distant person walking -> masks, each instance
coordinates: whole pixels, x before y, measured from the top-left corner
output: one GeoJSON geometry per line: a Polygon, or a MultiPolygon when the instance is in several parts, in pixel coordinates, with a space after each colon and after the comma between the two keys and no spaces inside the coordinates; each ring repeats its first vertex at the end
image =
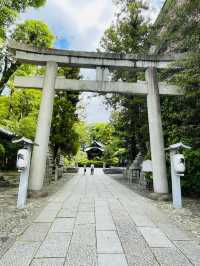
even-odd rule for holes
{"type": "Polygon", "coordinates": [[[85,175],[87,170],[87,166],[85,164],[84,166],[84,175],[85,175]]]}
{"type": "Polygon", "coordinates": [[[91,175],[94,175],[94,164],[91,164],[91,175]]]}

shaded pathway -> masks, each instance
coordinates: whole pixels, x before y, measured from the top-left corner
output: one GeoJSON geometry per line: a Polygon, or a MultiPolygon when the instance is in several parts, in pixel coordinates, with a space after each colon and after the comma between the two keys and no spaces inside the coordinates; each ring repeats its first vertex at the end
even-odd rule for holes
{"type": "Polygon", "coordinates": [[[1,266],[15,265],[16,266],[37,266],[41,265],[46,266],[96,266],[159,265],[200,265],[200,246],[185,232],[176,227],[164,214],[151,204],[151,201],[138,195],[109,177],[103,174],[101,170],[97,170],[94,176],[80,174],[76,176],[68,182],[56,193],[50,198],[47,206],[45,207],[37,218],[17,240],[0,261],[1,266]]]}

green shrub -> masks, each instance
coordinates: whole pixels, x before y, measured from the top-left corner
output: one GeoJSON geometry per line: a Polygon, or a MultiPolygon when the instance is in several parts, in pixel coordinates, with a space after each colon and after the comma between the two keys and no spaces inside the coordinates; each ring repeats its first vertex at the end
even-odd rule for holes
{"type": "Polygon", "coordinates": [[[3,145],[1,143],[0,145],[0,158],[4,156],[3,155],[5,154],[5,149],[3,145]]]}
{"type": "Polygon", "coordinates": [[[185,157],[186,161],[186,172],[184,176],[185,177],[181,177],[182,190],[185,195],[189,195],[200,196],[200,149],[192,150],[192,149],[184,152],[185,157]]]}

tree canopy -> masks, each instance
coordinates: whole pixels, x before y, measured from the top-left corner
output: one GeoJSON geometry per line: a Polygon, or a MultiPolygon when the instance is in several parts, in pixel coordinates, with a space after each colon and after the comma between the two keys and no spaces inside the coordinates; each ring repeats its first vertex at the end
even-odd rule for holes
{"type": "MultiPolygon", "coordinates": [[[[53,34],[45,23],[41,21],[35,20],[27,20],[21,24],[18,24],[12,34],[12,39],[16,40],[16,41],[24,43],[33,45],[37,47],[45,47],[47,48],[52,47],[55,38],[53,34]]],[[[1,69],[2,74],[0,82],[0,93],[2,92],[5,86],[10,78],[16,71],[21,65],[20,63],[16,62],[13,59],[10,55],[6,49],[0,56],[1,69]]],[[[27,66],[25,70],[28,70],[27,66]]]]}
{"type": "MultiPolygon", "coordinates": [[[[148,7],[141,2],[143,1],[130,1],[117,1],[118,8],[119,7],[116,20],[106,31],[101,41],[102,48],[106,51],[121,53],[142,53],[148,50],[150,27],[142,15],[142,11],[148,7]]],[[[144,97],[127,95],[127,96],[118,95],[113,93],[112,97],[107,97],[107,103],[112,106],[115,110],[122,109],[115,118],[114,127],[115,125],[115,130],[123,140],[123,145],[127,150],[127,156],[130,161],[134,159],[139,150],[144,150],[146,146],[146,142],[148,141],[148,132],[146,106],[146,101],[144,97]]],[[[114,80],[122,79],[122,80],[130,82],[130,81],[134,82],[138,79],[143,79],[145,75],[133,70],[121,70],[119,71],[114,71],[113,76],[114,80]]]]}
{"type": "Polygon", "coordinates": [[[25,11],[26,8],[31,7],[38,8],[44,5],[46,1],[47,0],[4,0],[0,0],[0,40],[3,40],[6,38],[6,35],[9,28],[15,21],[15,20],[19,14],[20,13],[24,11],[25,11]]]}

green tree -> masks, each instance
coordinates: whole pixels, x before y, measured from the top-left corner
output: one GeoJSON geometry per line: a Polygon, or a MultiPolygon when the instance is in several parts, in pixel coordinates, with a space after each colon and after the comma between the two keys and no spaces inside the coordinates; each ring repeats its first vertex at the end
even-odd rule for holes
{"type": "Polygon", "coordinates": [[[160,78],[169,80],[187,91],[183,97],[164,97],[161,99],[162,117],[165,139],[166,147],[167,145],[181,141],[192,146],[192,149],[185,153],[187,169],[185,175],[182,179],[183,192],[195,194],[200,192],[200,174],[198,164],[200,152],[200,126],[199,122],[200,104],[200,49],[199,45],[200,37],[200,23],[199,19],[200,7],[200,3],[198,0],[190,1],[184,1],[178,5],[176,1],[168,1],[168,4],[158,18],[153,30],[151,33],[151,40],[157,47],[156,52],[159,53],[182,53],[186,53],[184,60],[180,60],[175,64],[182,68],[177,71],[164,71],[160,72],[160,78]]]}
{"type": "Polygon", "coordinates": [[[104,123],[100,122],[102,123],[97,123],[93,124],[89,127],[89,131],[90,141],[91,142],[94,140],[98,141],[105,145],[107,145],[111,143],[112,139],[112,135],[113,129],[110,123],[104,123]]]}
{"type": "Polygon", "coordinates": [[[79,100],[79,93],[74,93],[67,92],[63,93],[57,93],[55,98],[53,116],[50,140],[53,146],[54,153],[54,157],[58,156],[58,151],[68,156],[72,156],[76,154],[79,148],[79,136],[74,128],[74,124],[78,121],[78,117],[76,113],[76,106],[79,100]]]}
{"type": "Polygon", "coordinates": [[[47,0],[4,0],[0,0],[0,40],[5,39],[6,37],[7,32],[9,28],[15,21],[17,17],[21,12],[25,11],[26,8],[31,7],[38,8],[44,5],[46,1],[47,0]]]}
{"type": "Polygon", "coordinates": [[[0,96],[0,107],[2,107],[0,114],[0,126],[7,128],[19,135],[23,135],[32,139],[34,138],[36,125],[40,101],[41,93],[39,90],[29,89],[25,89],[21,90],[17,90],[10,96],[0,96]]]}
{"type": "MultiPolygon", "coordinates": [[[[0,105],[2,108],[0,114],[0,121],[1,125],[7,127],[20,135],[24,135],[28,137],[33,138],[35,131],[35,127],[39,108],[40,98],[41,93],[37,90],[13,90],[11,97],[7,96],[0,96],[0,105]]],[[[12,35],[12,36],[16,41],[23,42],[29,44],[33,43],[35,46],[44,47],[50,47],[53,43],[54,37],[46,24],[40,21],[34,20],[28,20],[23,23],[18,25],[17,26],[12,35]]],[[[12,62],[9,61],[9,57],[7,54],[4,59],[4,67],[0,83],[0,88],[3,88],[5,84],[10,78],[14,73],[25,76],[29,75],[33,75],[37,73],[37,67],[28,65],[22,65],[18,63],[12,62]]],[[[13,86],[12,81],[10,84],[12,88],[13,86]]]]}
{"type": "MultiPolygon", "coordinates": [[[[106,30],[101,42],[102,48],[106,51],[118,53],[143,53],[148,51],[149,43],[149,38],[148,40],[150,26],[145,20],[142,14],[142,11],[146,10],[147,6],[143,4],[143,1],[131,0],[122,1],[117,1],[119,11],[116,20],[111,27],[106,30]]],[[[113,96],[107,98],[107,103],[113,107],[116,110],[120,109],[117,119],[114,124],[115,130],[121,139],[123,139],[123,145],[127,150],[127,156],[129,160],[133,160],[138,152],[146,149],[146,143],[148,140],[148,128],[146,106],[146,101],[144,97],[134,96],[125,96],[114,94],[113,96]]],[[[120,79],[124,81],[134,82],[138,79],[144,79],[144,75],[145,74],[133,71],[119,70],[121,71],[114,71],[113,78],[116,81],[120,79]]]]}
{"type": "MultiPolygon", "coordinates": [[[[26,20],[23,24],[18,24],[11,36],[12,39],[18,42],[21,42],[27,44],[33,45],[37,47],[44,47],[48,48],[52,47],[55,37],[44,22],[35,20],[26,20]]],[[[6,49],[2,55],[1,53],[1,62],[2,68],[1,70],[2,74],[0,82],[0,94],[12,75],[16,72],[16,70],[20,68],[21,64],[15,61],[10,55],[6,49]]],[[[28,70],[27,68],[26,66],[26,70],[28,70]]]]}
{"type": "Polygon", "coordinates": [[[81,147],[84,147],[85,144],[89,144],[89,128],[87,124],[83,121],[79,121],[74,124],[75,133],[76,132],[78,134],[79,138],[79,142],[81,147]]]}

